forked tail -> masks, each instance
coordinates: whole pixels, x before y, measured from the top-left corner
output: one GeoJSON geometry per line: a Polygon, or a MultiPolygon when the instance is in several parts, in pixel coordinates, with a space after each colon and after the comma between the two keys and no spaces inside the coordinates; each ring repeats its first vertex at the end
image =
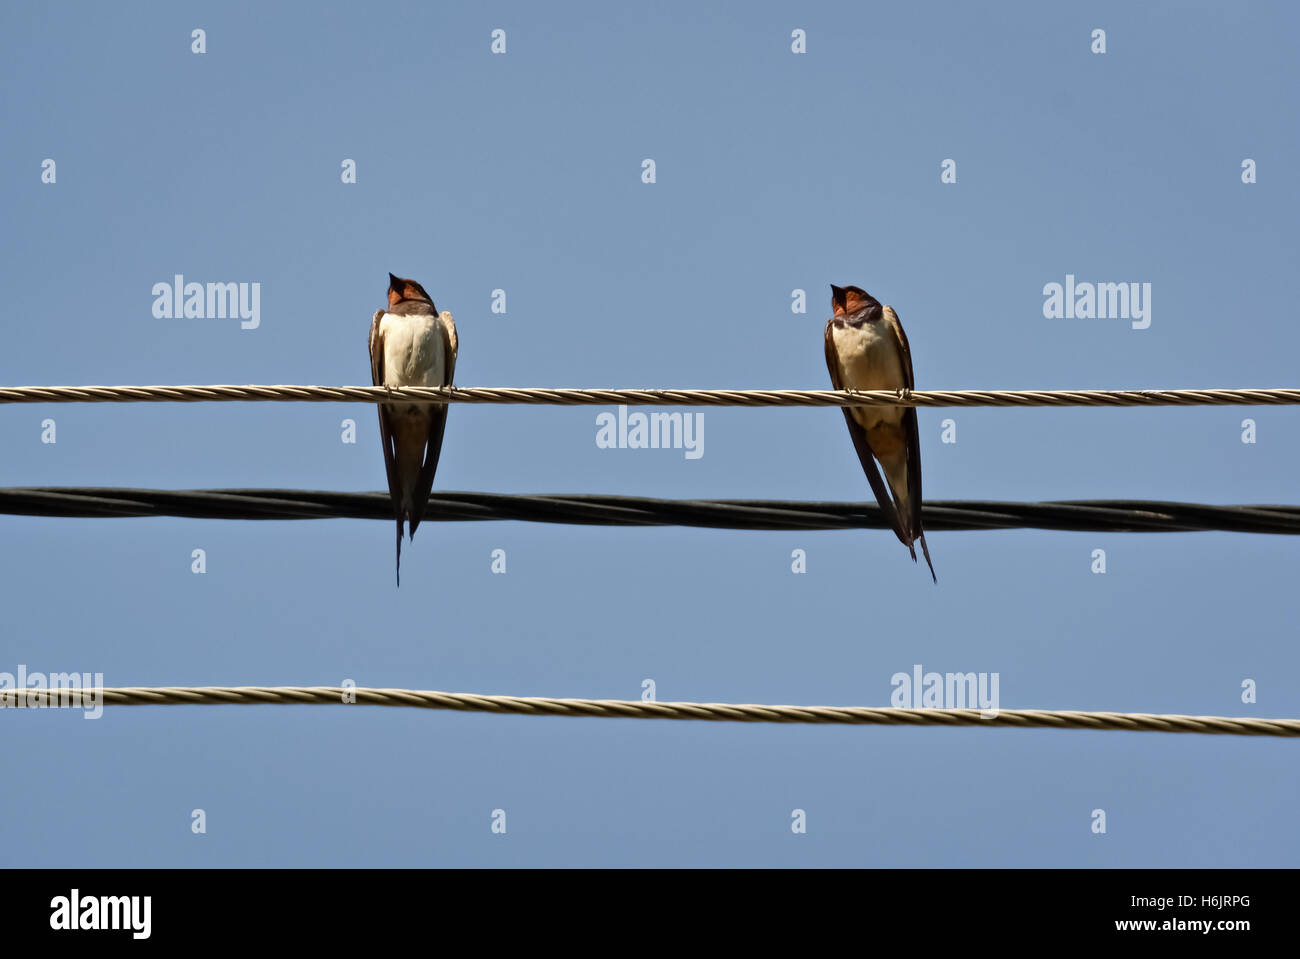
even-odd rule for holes
{"type": "Polygon", "coordinates": [[[918,531],[918,537],[922,548],[923,554],[932,575],[933,582],[937,585],[937,579],[925,539],[923,531],[918,531]]]}

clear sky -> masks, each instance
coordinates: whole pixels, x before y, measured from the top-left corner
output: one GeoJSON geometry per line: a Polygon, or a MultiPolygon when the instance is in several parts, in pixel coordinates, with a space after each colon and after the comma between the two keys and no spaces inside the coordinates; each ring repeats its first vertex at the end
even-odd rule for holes
{"type": "MultiPolygon", "coordinates": [[[[400,4],[5,4],[0,10],[4,328],[0,383],[369,383],[366,333],[391,271],[420,280],[460,329],[459,386],[823,387],[828,283],[862,285],[901,314],[921,388],[1258,387],[1296,386],[1297,10],[1286,2],[1136,4],[400,4]],[[154,317],[152,287],[180,273],[189,281],[260,283],[260,322],[154,317]],[[1151,283],[1149,329],[1122,319],[1046,319],[1043,286],[1077,281],[1151,283]]],[[[638,699],[647,678],[663,700],[888,706],[897,671],[997,672],[1001,706],[1300,717],[1295,538],[1233,534],[930,533],[938,587],[888,531],[800,533],[429,523],[404,550],[402,589],[393,588],[392,524],[362,521],[254,522],[0,517],[0,671],[102,671],[106,685],[371,685],[524,695],[638,699]]],[[[1294,866],[1298,745],[1278,739],[995,729],[806,727],[513,717],[357,707],[169,707],[0,714],[0,747],[13,780],[0,794],[0,862],[7,865],[1294,866]],[[207,834],[191,832],[191,810],[205,810],[207,834]]],[[[921,410],[925,494],[932,499],[1162,498],[1214,503],[1295,503],[1300,409],[921,410]]],[[[375,413],[369,405],[217,404],[0,406],[0,485],[384,489],[375,413]]],[[[707,410],[703,454],[596,447],[596,408],[453,406],[435,489],[855,501],[871,496],[836,410],[707,410]]]]}

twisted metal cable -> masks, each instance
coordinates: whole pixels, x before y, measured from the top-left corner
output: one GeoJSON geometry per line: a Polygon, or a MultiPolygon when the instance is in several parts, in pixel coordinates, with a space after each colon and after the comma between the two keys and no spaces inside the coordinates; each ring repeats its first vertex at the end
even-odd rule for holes
{"type": "Polygon", "coordinates": [[[874,391],[726,389],[604,389],[448,387],[406,387],[283,385],[157,385],[153,386],[56,386],[0,387],[0,403],[18,403],[267,401],[278,402],[442,402],[491,404],[812,407],[880,406],[961,407],[1191,406],[1300,405],[1300,389],[1286,388],[1248,389],[1086,390],[1036,390],[874,391]]]}
{"type": "Polygon", "coordinates": [[[521,715],[812,724],[984,726],[1031,728],[1110,730],[1290,737],[1300,737],[1300,720],[1061,710],[1000,710],[985,717],[979,709],[843,707],[573,699],[470,694],[411,689],[313,686],[309,687],[127,687],[74,690],[0,690],[0,707],[11,707],[94,706],[96,699],[106,705],[350,705],[349,696],[357,705],[390,706],[521,715]]]}
{"type": "MultiPolygon", "coordinates": [[[[431,495],[425,521],[519,521],[583,525],[636,526],[678,526],[732,529],[783,530],[892,529],[875,503],[807,502],[772,500],[677,500],[611,495],[520,495],[474,492],[441,492],[431,495]]],[[[342,518],[392,520],[391,498],[385,492],[356,493],[278,489],[178,490],[32,487],[0,489],[0,513],[77,518],[163,516],[212,519],[275,520],[342,518]]],[[[1300,535],[1300,506],[1220,505],[1137,500],[1036,502],[960,501],[935,500],[924,503],[926,528],[933,531],[1028,528],[1096,532],[1180,532],[1202,530],[1300,535]]]]}

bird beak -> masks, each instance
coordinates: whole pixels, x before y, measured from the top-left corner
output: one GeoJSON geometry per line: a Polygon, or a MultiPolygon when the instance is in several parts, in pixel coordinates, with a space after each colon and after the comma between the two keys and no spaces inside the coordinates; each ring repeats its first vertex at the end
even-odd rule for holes
{"type": "Polygon", "coordinates": [[[842,315],[846,310],[846,290],[833,284],[831,286],[833,297],[833,315],[842,315]]]}

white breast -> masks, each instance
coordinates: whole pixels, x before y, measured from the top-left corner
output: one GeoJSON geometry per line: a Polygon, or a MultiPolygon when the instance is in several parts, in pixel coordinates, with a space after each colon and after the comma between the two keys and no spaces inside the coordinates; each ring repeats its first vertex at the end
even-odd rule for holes
{"type": "Polygon", "coordinates": [[[857,326],[832,327],[833,341],[839,360],[846,388],[861,390],[896,390],[906,386],[898,346],[891,331],[882,320],[857,326]]]}
{"type": "Polygon", "coordinates": [[[386,313],[381,319],[379,328],[383,339],[384,357],[384,386],[442,386],[447,380],[448,358],[446,354],[445,341],[439,326],[441,318],[427,315],[402,316],[386,313]]]}

